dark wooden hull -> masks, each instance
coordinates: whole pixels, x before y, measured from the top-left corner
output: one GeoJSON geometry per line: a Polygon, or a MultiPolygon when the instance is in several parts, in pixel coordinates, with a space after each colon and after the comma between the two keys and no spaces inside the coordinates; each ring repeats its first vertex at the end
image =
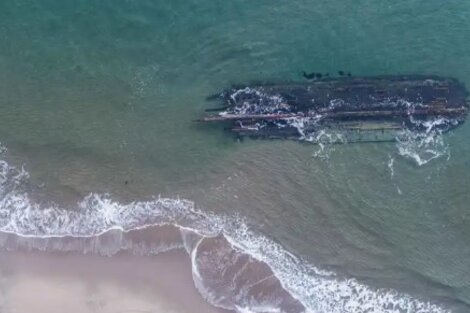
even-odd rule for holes
{"type": "MultiPolygon", "coordinates": [[[[326,130],[351,134],[392,133],[406,129],[420,131],[429,127],[429,121],[440,121],[432,125],[445,131],[463,123],[468,113],[468,93],[464,86],[457,79],[433,76],[409,75],[411,76],[385,76],[329,79],[307,83],[274,84],[247,86],[228,90],[220,94],[219,98],[223,105],[222,111],[205,116],[201,121],[208,122],[224,121],[231,124],[230,128],[236,135],[266,138],[300,138],[326,130]]],[[[373,135],[366,138],[382,138],[373,135]]]]}

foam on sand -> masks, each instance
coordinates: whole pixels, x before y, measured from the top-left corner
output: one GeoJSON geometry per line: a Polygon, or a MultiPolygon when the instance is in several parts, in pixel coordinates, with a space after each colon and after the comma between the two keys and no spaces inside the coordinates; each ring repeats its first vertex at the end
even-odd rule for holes
{"type": "Polygon", "coordinates": [[[289,252],[266,236],[250,229],[242,218],[222,216],[206,212],[196,207],[190,200],[157,197],[150,201],[119,203],[107,195],[90,194],[74,206],[65,209],[55,205],[43,206],[31,200],[22,187],[28,178],[27,172],[0,161],[0,247],[7,250],[38,249],[44,251],[73,251],[111,256],[123,250],[138,254],[150,255],[169,250],[184,247],[191,258],[193,278],[196,286],[206,300],[216,306],[241,312],[286,312],[345,313],[349,312],[390,313],[441,313],[449,311],[429,302],[420,300],[394,290],[370,288],[354,279],[340,279],[333,272],[323,271],[289,252]]]}

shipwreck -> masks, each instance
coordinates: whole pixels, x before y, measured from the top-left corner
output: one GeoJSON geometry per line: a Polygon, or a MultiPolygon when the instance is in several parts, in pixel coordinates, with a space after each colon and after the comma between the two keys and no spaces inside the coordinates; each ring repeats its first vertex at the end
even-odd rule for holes
{"type": "Polygon", "coordinates": [[[301,139],[314,141],[326,133],[334,134],[338,141],[388,141],[396,139],[402,131],[427,131],[431,129],[445,132],[463,123],[467,115],[469,107],[468,93],[464,85],[456,79],[447,77],[414,75],[402,76],[350,77],[327,78],[303,83],[269,84],[258,84],[234,87],[224,91],[211,99],[218,99],[220,106],[205,111],[209,113],[200,120],[207,123],[220,122],[226,123],[226,129],[238,136],[248,136],[254,138],[276,138],[301,139]]]}

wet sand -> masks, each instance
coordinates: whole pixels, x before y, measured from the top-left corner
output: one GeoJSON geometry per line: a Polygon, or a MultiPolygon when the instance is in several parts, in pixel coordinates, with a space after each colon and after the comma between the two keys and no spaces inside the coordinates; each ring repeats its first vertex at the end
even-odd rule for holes
{"type": "Polygon", "coordinates": [[[128,255],[120,255],[109,258],[89,255],[25,252],[1,252],[0,257],[0,312],[5,313],[13,312],[18,313],[60,313],[64,312],[77,313],[97,312],[128,313],[174,313],[216,313],[229,312],[214,308],[205,302],[194,286],[191,273],[190,261],[184,250],[177,250],[150,257],[144,257],[128,255]]]}

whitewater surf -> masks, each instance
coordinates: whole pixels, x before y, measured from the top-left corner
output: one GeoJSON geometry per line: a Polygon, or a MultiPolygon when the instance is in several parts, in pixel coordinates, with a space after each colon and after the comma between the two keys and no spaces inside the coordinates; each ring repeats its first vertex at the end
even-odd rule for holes
{"type": "Polygon", "coordinates": [[[263,234],[250,229],[247,222],[241,216],[223,216],[204,211],[188,200],[157,197],[150,201],[119,203],[107,195],[90,194],[74,206],[65,208],[52,204],[45,206],[33,201],[23,187],[29,176],[24,168],[19,169],[1,160],[0,165],[0,247],[4,250],[37,250],[47,252],[71,252],[102,255],[110,257],[124,250],[137,255],[153,255],[174,249],[185,249],[191,259],[193,278],[196,287],[204,298],[212,305],[242,313],[284,312],[288,313],[303,312],[315,313],[326,312],[338,313],[361,312],[386,313],[404,312],[415,313],[442,313],[450,311],[426,300],[420,300],[394,290],[372,288],[352,278],[339,278],[334,272],[322,270],[289,252],[263,234]]]}

